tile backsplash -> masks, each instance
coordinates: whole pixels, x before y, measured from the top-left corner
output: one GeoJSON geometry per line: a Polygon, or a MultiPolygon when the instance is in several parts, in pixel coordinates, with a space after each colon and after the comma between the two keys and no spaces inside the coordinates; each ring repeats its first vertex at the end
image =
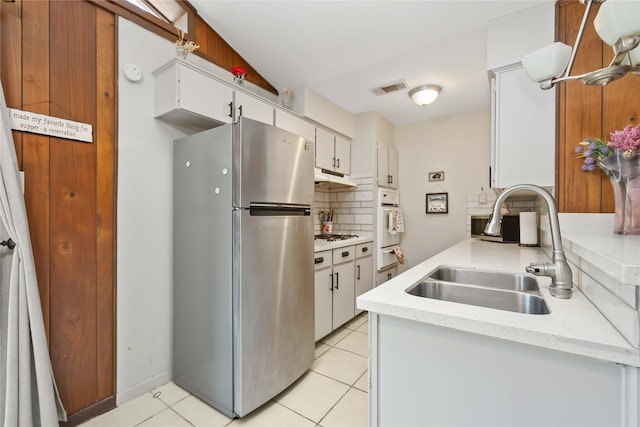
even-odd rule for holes
{"type": "Polygon", "coordinates": [[[342,187],[336,188],[330,188],[323,184],[316,184],[312,209],[314,220],[314,234],[320,234],[320,224],[319,211],[333,209],[332,233],[360,234],[373,232],[373,177],[357,177],[351,176],[351,180],[359,185],[353,188],[342,187]]]}

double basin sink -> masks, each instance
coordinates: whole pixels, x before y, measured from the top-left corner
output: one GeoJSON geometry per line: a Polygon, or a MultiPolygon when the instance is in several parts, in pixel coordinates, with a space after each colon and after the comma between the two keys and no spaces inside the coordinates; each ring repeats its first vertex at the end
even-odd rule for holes
{"type": "Polygon", "coordinates": [[[476,269],[467,267],[439,266],[419,282],[406,290],[408,294],[420,297],[521,313],[538,315],[549,314],[550,310],[540,292],[536,278],[525,274],[476,269]]]}

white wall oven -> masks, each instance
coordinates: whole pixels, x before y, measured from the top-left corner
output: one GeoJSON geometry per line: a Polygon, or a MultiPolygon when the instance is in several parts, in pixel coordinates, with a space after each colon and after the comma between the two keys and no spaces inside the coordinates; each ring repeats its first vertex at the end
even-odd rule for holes
{"type": "Polygon", "coordinates": [[[384,189],[378,189],[378,198],[377,233],[378,250],[377,251],[377,270],[379,271],[394,265],[398,262],[393,252],[393,248],[399,245],[400,239],[399,234],[395,228],[393,219],[399,207],[399,194],[396,190],[384,189]]]}

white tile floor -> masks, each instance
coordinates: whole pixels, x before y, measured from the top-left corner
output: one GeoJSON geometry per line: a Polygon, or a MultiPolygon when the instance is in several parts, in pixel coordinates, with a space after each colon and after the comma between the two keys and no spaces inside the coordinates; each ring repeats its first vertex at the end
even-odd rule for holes
{"type": "Polygon", "coordinates": [[[362,314],[316,344],[316,359],[310,370],[290,387],[265,405],[245,418],[232,420],[214,409],[171,382],[87,422],[83,426],[127,427],[140,426],[209,426],[213,427],[266,426],[281,427],[310,426],[331,427],[346,426],[351,427],[368,426],[368,382],[367,359],[369,354],[367,313],[362,314]]]}

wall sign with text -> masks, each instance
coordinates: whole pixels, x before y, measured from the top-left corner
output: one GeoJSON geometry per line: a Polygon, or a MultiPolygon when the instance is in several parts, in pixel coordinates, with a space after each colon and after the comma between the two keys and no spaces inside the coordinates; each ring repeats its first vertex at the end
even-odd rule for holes
{"type": "Polygon", "coordinates": [[[36,113],[9,108],[10,123],[13,130],[21,131],[86,142],[93,143],[92,130],[92,125],[36,113]]]}

